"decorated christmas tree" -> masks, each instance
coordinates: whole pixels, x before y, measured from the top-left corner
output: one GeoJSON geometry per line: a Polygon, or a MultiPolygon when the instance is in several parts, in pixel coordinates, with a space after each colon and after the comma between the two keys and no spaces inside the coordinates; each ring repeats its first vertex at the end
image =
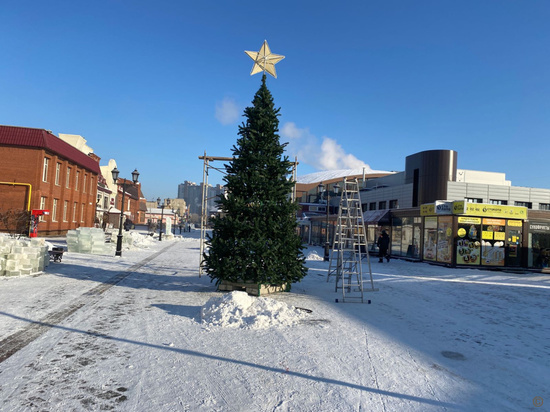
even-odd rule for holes
{"type": "Polygon", "coordinates": [[[222,281],[235,282],[250,282],[271,285],[282,285],[300,281],[307,273],[301,240],[296,231],[296,218],[297,204],[291,197],[293,182],[291,178],[292,164],[284,154],[286,144],[280,144],[278,132],[279,109],[275,109],[273,98],[266,85],[266,76],[264,72],[261,85],[255,96],[251,106],[244,110],[245,121],[239,128],[239,137],[233,149],[233,160],[225,166],[227,174],[224,178],[226,192],[219,200],[220,215],[213,219],[213,230],[207,241],[207,250],[204,255],[204,267],[209,276],[218,284],[222,281]]]}

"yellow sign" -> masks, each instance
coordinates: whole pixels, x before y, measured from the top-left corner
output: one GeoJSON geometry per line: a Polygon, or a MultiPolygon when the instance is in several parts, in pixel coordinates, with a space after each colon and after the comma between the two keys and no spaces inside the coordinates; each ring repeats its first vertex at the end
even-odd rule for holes
{"type": "Polygon", "coordinates": [[[482,234],[482,239],[487,240],[492,240],[493,238],[493,232],[487,231],[483,231],[482,234]]]}
{"type": "MultiPolygon", "coordinates": [[[[511,206],[497,205],[477,203],[465,203],[465,211],[463,214],[471,216],[478,216],[500,218],[527,219],[527,207],[511,206]]],[[[455,209],[455,204],[453,204],[453,212],[455,209]]],[[[454,202],[458,204],[459,202],[454,202]]]]}
{"type": "Polygon", "coordinates": [[[503,232],[494,232],[494,240],[505,240],[505,233],[503,232]]]}
{"type": "Polygon", "coordinates": [[[469,217],[458,217],[458,223],[461,224],[481,224],[481,218],[469,217]]]}
{"type": "Polygon", "coordinates": [[[521,227],[522,225],[522,221],[518,221],[510,220],[508,222],[508,226],[521,227]]]}
{"type": "Polygon", "coordinates": [[[464,214],[466,209],[465,208],[467,203],[464,201],[455,201],[457,202],[453,202],[453,214],[464,214]]]}
{"type": "Polygon", "coordinates": [[[420,213],[421,211],[421,216],[426,216],[435,215],[435,204],[431,203],[433,204],[422,204],[421,206],[420,213]]]}
{"type": "Polygon", "coordinates": [[[460,228],[457,233],[459,237],[463,238],[466,234],[466,230],[464,228],[460,228]]]}

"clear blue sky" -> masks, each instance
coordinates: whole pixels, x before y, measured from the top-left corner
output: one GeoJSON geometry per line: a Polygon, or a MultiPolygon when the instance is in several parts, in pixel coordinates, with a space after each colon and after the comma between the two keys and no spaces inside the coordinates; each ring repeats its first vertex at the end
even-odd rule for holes
{"type": "MultiPolygon", "coordinates": [[[[176,197],[178,183],[203,180],[201,154],[230,157],[244,108],[249,105],[260,84],[261,74],[250,76],[253,62],[243,51],[258,51],[265,38],[273,52],[287,57],[276,65],[278,79],[268,76],[268,85],[281,112],[280,125],[282,140],[290,142],[289,155],[299,154],[299,175],[329,168],[348,168],[363,162],[376,170],[404,170],[406,156],[427,149],[456,149],[459,168],[506,173],[513,185],[550,188],[550,2],[545,0],[405,1],[176,1],[97,0],[91,1],[4,1],[0,7],[0,124],[43,128],[58,133],[81,134],[105,164],[113,157],[126,178],[137,166],[146,198],[176,197]]],[[[209,183],[223,183],[220,173],[212,172],[209,183]]]]}

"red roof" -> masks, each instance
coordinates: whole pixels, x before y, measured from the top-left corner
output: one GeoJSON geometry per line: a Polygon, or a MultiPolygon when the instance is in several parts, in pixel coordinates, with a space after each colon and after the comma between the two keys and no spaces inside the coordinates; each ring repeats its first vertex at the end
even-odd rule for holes
{"type": "Polygon", "coordinates": [[[74,163],[96,174],[101,175],[99,163],[87,155],[46,130],[42,129],[0,125],[0,145],[37,148],[46,150],[54,153],[65,159],[74,163]]]}

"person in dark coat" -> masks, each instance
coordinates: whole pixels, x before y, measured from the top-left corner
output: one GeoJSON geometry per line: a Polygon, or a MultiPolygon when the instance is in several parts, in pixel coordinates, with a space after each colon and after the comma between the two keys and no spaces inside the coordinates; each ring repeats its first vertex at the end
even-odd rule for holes
{"type": "Polygon", "coordinates": [[[385,230],[382,230],[382,231],[377,241],[377,245],[379,249],[379,262],[382,263],[384,258],[386,258],[388,263],[390,259],[388,252],[389,246],[389,237],[385,230]]]}

